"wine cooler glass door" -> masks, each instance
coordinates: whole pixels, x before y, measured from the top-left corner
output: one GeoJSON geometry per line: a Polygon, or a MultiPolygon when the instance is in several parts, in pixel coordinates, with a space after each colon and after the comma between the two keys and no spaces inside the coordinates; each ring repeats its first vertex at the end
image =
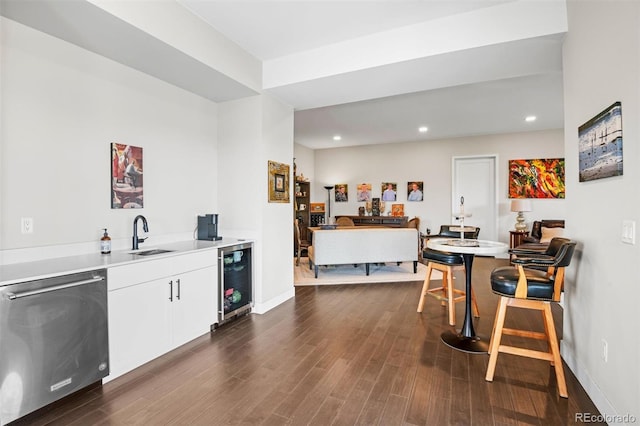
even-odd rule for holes
{"type": "Polygon", "coordinates": [[[230,318],[250,310],[253,303],[252,274],[252,249],[250,244],[225,248],[221,253],[221,259],[220,266],[222,269],[220,283],[220,299],[221,303],[219,315],[220,324],[230,318]]]}

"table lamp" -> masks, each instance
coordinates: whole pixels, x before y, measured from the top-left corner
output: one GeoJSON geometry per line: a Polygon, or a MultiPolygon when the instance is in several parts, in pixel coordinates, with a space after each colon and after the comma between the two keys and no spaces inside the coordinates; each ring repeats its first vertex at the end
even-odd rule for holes
{"type": "Polygon", "coordinates": [[[526,232],[527,226],[525,223],[525,218],[523,212],[528,212],[532,211],[531,201],[528,199],[513,199],[511,202],[510,211],[518,213],[516,219],[515,230],[519,232],[526,232]]]}

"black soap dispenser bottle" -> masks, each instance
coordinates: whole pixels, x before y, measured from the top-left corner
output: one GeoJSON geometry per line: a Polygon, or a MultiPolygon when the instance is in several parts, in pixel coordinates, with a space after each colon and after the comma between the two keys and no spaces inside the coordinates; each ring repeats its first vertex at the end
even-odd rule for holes
{"type": "Polygon", "coordinates": [[[100,241],[100,245],[101,253],[104,254],[110,254],[111,252],[111,239],[108,234],[106,228],[104,228],[104,232],[103,236],[100,241]]]}

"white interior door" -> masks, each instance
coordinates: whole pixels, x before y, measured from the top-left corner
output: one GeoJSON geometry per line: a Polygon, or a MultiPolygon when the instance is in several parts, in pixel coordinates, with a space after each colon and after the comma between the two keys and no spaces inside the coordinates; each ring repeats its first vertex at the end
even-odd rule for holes
{"type": "Polygon", "coordinates": [[[452,198],[452,216],[460,211],[460,199],[464,196],[464,208],[465,214],[471,214],[471,217],[465,218],[465,225],[480,227],[479,239],[498,241],[498,233],[497,178],[496,173],[497,155],[487,156],[459,157],[453,157],[452,198]]]}

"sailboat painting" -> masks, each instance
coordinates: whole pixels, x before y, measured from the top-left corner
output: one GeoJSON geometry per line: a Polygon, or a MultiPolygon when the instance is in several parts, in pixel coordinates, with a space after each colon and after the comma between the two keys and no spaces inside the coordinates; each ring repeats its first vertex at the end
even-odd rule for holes
{"type": "Polygon", "coordinates": [[[616,101],[615,103],[578,128],[579,142],[579,181],[584,182],[608,177],[619,176],[623,174],[623,149],[621,103],[616,101]]]}

